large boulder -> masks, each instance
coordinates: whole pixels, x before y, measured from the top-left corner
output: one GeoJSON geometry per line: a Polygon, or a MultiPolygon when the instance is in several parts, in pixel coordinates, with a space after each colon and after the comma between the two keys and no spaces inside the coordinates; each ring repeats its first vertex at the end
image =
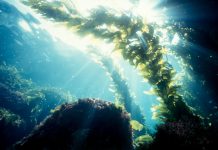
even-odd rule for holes
{"type": "Polygon", "coordinates": [[[218,140],[218,128],[217,124],[213,124],[213,123],[209,126],[204,125],[203,123],[195,120],[189,119],[188,118],[185,120],[174,121],[169,122],[165,122],[165,124],[159,125],[157,129],[157,133],[155,135],[154,141],[148,145],[146,145],[146,143],[137,149],[138,150],[159,150],[163,149],[172,150],[212,150],[217,149],[214,147],[218,147],[217,138],[218,140]]]}
{"type": "Polygon", "coordinates": [[[27,137],[17,143],[14,147],[15,149],[20,150],[35,149],[40,150],[44,149],[48,150],[52,149],[53,150],[113,150],[129,150],[133,149],[132,142],[132,133],[130,124],[130,120],[128,114],[120,108],[117,108],[114,104],[107,102],[99,100],[91,99],[83,99],[71,104],[64,104],[60,106],[59,110],[56,111],[42,123],[27,137]]]}

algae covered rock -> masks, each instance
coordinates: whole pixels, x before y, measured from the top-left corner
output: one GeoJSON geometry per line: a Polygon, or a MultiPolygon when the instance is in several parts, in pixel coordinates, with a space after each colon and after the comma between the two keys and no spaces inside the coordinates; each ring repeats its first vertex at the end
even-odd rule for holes
{"type": "Polygon", "coordinates": [[[0,63],[0,142],[0,149],[7,149],[17,141],[22,139],[23,137],[28,135],[36,125],[46,118],[55,107],[67,101],[72,101],[73,99],[70,93],[66,93],[59,89],[55,88],[41,87],[37,86],[30,80],[24,78],[21,73],[20,70],[15,67],[0,63]]]}
{"type": "Polygon", "coordinates": [[[19,139],[23,138],[22,137],[21,135],[25,134],[26,130],[25,131],[25,126],[26,126],[24,121],[19,115],[12,113],[14,112],[9,111],[6,109],[0,107],[0,141],[0,149],[2,150],[7,149],[8,146],[13,144],[13,143],[19,139]]]}
{"type": "Polygon", "coordinates": [[[218,145],[217,141],[218,137],[218,129],[216,124],[211,124],[211,126],[206,126],[200,122],[195,120],[187,119],[186,120],[186,121],[183,120],[171,122],[166,122],[166,123],[159,126],[158,127],[153,142],[148,145],[145,143],[144,145],[140,145],[140,147],[136,150],[158,150],[162,149],[173,150],[203,150],[214,150],[218,145]]]}
{"type": "Polygon", "coordinates": [[[93,99],[83,99],[71,104],[64,104],[60,106],[59,110],[56,111],[35,129],[30,135],[19,142],[13,147],[18,150],[33,149],[48,149],[75,150],[129,150],[133,149],[132,144],[132,133],[130,124],[130,120],[128,114],[120,108],[118,108],[113,104],[111,103],[93,99]]]}

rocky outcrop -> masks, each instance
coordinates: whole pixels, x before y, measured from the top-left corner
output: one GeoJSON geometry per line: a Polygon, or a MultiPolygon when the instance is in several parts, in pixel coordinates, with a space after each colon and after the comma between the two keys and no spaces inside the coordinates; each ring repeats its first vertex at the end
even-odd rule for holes
{"type": "Polygon", "coordinates": [[[64,150],[129,150],[133,149],[132,144],[132,133],[128,114],[120,108],[117,108],[114,104],[107,102],[94,99],[84,99],[72,104],[64,104],[60,106],[59,110],[56,111],[35,129],[30,135],[19,142],[13,147],[17,150],[35,149],[39,150],[44,149],[51,150],[49,149],[55,150],[59,149],[64,150]]]}

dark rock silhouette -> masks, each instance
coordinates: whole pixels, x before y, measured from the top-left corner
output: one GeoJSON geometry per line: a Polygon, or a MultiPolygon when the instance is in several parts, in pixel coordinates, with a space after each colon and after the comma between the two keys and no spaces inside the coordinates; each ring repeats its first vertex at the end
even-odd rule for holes
{"type": "Polygon", "coordinates": [[[49,115],[51,110],[57,106],[66,102],[67,101],[72,100],[70,95],[65,94],[61,91],[54,88],[39,87],[32,83],[31,81],[24,78],[23,77],[20,72],[16,67],[0,63],[0,142],[0,150],[6,149],[12,145],[17,141],[21,140],[25,136],[26,136],[32,131],[34,127],[42,121],[49,115]]]}
{"type": "Polygon", "coordinates": [[[20,150],[35,149],[39,150],[44,149],[51,150],[49,149],[56,150],[60,149],[63,150],[129,150],[133,149],[132,144],[132,133],[128,114],[121,109],[116,107],[115,105],[111,103],[93,99],[84,99],[72,104],[65,104],[61,105],[59,110],[56,111],[35,129],[30,135],[19,142],[14,146],[15,149],[20,150]]]}
{"type": "Polygon", "coordinates": [[[187,119],[188,120],[184,121],[169,122],[165,122],[167,123],[161,125],[157,128],[157,132],[155,135],[154,141],[149,145],[145,144],[137,149],[138,150],[158,150],[162,149],[173,150],[190,150],[188,149],[197,150],[215,150],[218,144],[217,142],[218,136],[218,131],[217,124],[211,124],[211,126],[206,127],[206,126],[202,124],[198,121],[187,119]]]}

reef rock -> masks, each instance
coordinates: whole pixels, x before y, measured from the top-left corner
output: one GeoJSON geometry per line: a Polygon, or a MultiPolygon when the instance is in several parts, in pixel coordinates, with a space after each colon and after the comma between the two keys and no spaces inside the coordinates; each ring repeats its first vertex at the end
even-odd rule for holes
{"type": "Polygon", "coordinates": [[[14,147],[17,150],[24,150],[35,149],[40,150],[44,149],[51,150],[49,149],[56,150],[60,149],[63,150],[129,150],[133,149],[132,142],[132,133],[130,124],[130,120],[128,114],[120,108],[118,108],[112,103],[94,99],[83,99],[71,104],[64,104],[50,116],[39,125],[29,136],[18,142],[14,147]]]}

